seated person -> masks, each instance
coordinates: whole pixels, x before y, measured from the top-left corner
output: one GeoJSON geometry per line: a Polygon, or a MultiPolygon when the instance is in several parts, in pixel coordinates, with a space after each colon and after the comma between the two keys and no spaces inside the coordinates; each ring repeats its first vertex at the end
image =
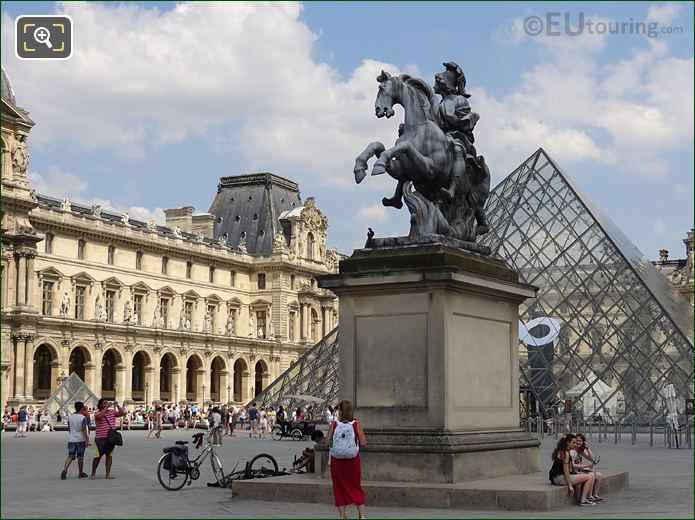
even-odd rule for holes
{"type": "Polygon", "coordinates": [[[573,496],[575,492],[574,486],[581,485],[581,496],[578,502],[580,506],[593,506],[597,504],[593,501],[587,500],[594,484],[594,477],[592,473],[583,473],[571,474],[571,466],[572,462],[570,454],[570,450],[576,449],[576,436],[573,434],[568,434],[559,440],[556,447],[553,452],[551,457],[553,464],[549,472],[549,476],[550,482],[554,485],[567,487],[569,495],[573,496]]]}
{"type": "Polygon", "coordinates": [[[575,449],[570,451],[570,455],[573,463],[572,465],[575,470],[587,473],[592,473],[594,477],[593,489],[589,493],[588,500],[598,502],[604,500],[597,494],[603,479],[603,474],[595,470],[594,466],[598,461],[599,458],[594,455],[586,442],[586,438],[584,434],[576,434],[575,444],[575,449]]]}
{"type": "MultiPolygon", "coordinates": [[[[306,448],[303,452],[301,457],[295,461],[293,471],[291,472],[300,473],[301,469],[306,467],[308,472],[315,473],[315,450],[312,448],[306,448]]],[[[324,443],[324,434],[320,431],[314,431],[311,435],[311,440],[317,443],[324,443]]]]}
{"type": "Polygon", "coordinates": [[[50,413],[46,410],[45,409],[40,417],[41,430],[42,429],[43,431],[46,425],[50,429],[45,431],[53,430],[54,432],[54,429],[51,421],[52,417],[50,413]]]}

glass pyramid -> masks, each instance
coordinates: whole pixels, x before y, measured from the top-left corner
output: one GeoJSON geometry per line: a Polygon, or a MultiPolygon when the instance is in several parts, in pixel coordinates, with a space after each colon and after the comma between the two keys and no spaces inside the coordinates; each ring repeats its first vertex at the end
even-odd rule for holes
{"type": "Polygon", "coordinates": [[[517,270],[524,281],[539,287],[537,297],[520,306],[520,340],[521,385],[531,389],[541,407],[545,409],[565,398],[573,399],[578,414],[586,419],[599,416],[612,422],[634,418],[638,423],[663,422],[666,414],[665,388],[670,380],[676,387],[682,412],[685,398],[693,398],[693,312],[689,304],[610,220],[605,214],[595,207],[574,183],[541,148],[491,191],[486,210],[491,229],[482,242],[491,247],[493,255],[505,261],[510,268],[517,270]]]}
{"type": "Polygon", "coordinates": [[[336,327],[318,343],[297,360],[294,364],[263,391],[256,396],[254,400],[261,408],[273,407],[276,411],[281,404],[288,411],[298,407],[306,408],[311,404],[318,404],[333,405],[337,404],[339,396],[338,365],[338,327],[336,327]]]}
{"type": "Polygon", "coordinates": [[[74,412],[74,403],[80,401],[84,403],[85,407],[97,407],[98,399],[96,396],[81,379],[76,372],[72,372],[57,388],[55,392],[48,398],[42,408],[48,410],[54,415],[59,409],[64,418],[74,412]]]}

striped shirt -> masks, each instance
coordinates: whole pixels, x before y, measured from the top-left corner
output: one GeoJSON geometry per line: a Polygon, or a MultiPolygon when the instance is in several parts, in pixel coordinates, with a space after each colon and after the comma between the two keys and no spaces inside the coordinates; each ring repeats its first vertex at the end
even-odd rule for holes
{"type": "Polygon", "coordinates": [[[108,438],[108,431],[111,427],[115,427],[115,410],[110,409],[105,412],[105,414],[108,419],[108,423],[102,414],[100,419],[95,417],[96,430],[95,431],[95,439],[104,439],[108,438]]]}

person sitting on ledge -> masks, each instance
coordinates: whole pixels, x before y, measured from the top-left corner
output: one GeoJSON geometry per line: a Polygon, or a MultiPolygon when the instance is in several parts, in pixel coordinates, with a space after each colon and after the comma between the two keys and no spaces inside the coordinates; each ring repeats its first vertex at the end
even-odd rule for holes
{"type": "MultiPolygon", "coordinates": [[[[301,457],[296,460],[293,464],[294,468],[289,472],[300,473],[303,468],[307,467],[307,472],[311,473],[315,473],[315,450],[312,448],[306,448],[303,452],[301,457]]],[[[324,443],[324,433],[316,429],[310,436],[311,440],[317,443],[324,443]]]]}
{"type": "Polygon", "coordinates": [[[594,474],[594,484],[588,499],[594,502],[598,502],[604,500],[597,495],[603,478],[603,474],[595,470],[594,466],[598,463],[599,459],[590,449],[586,442],[586,438],[584,434],[578,433],[576,436],[576,448],[570,452],[573,462],[573,468],[582,472],[594,474]],[[589,462],[583,462],[585,458],[589,462]]]}
{"type": "Polygon", "coordinates": [[[553,462],[552,466],[549,472],[549,479],[553,485],[562,486],[567,486],[569,495],[574,496],[574,485],[579,485],[583,483],[581,497],[577,505],[584,506],[592,506],[596,505],[593,501],[589,501],[588,497],[594,482],[594,476],[590,473],[582,473],[571,475],[571,460],[570,451],[576,448],[576,436],[570,433],[558,441],[557,445],[552,454],[551,458],[553,462]]]}

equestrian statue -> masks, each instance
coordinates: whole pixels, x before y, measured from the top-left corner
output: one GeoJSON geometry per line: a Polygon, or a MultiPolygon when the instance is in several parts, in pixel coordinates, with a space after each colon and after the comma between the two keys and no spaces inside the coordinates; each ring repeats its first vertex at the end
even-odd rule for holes
{"type": "Polygon", "coordinates": [[[397,181],[394,196],[382,200],[383,205],[399,208],[405,203],[411,213],[408,243],[429,242],[438,236],[451,239],[460,247],[484,252],[475,242],[476,237],[487,232],[489,228],[484,209],[490,186],[490,173],[483,157],[476,154],[473,131],[480,116],[471,110],[468,100],[470,94],[466,92],[466,78],[462,69],[454,62],[446,62],[444,71],[435,75],[434,89],[421,79],[404,74],[396,77],[384,71],[376,78],[379,85],[375,105],[375,117],[393,117],[395,104],[404,107],[404,121],[399,128],[399,136],[394,146],[387,149],[381,142],[373,142],[356,158],[354,172],[356,182],[360,183],[365,178],[370,157],[376,156],[371,175],[387,173],[397,181]]]}

